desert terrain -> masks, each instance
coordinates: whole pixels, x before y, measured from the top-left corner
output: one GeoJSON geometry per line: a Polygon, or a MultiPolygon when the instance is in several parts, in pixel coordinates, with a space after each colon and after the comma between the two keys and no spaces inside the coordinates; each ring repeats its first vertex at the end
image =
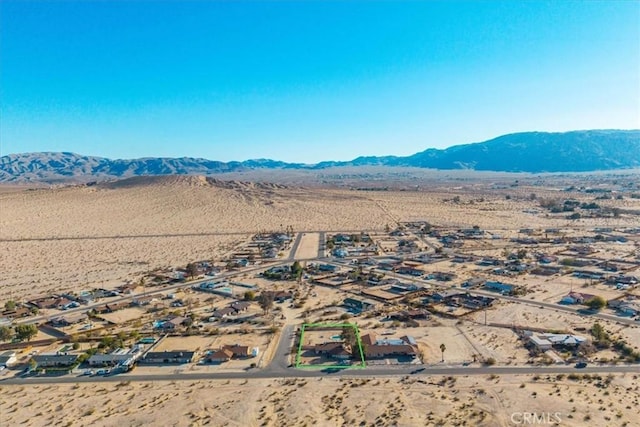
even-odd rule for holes
{"type": "MultiPolygon", "coordinates": [[[[151,305],[128,301],[126,306],[92,315],[92,320],[58,329],[68,340],[63,344],[40,329],[32,339],[47,341],[35,350],[47,354],[75,351],[119,351],[104,344],[108,337],[119,337],[122,347],[133,346],[141,336],[155,337],[154,352],[193,351],[198,354],[190,364],[136,367],[136,375],[234,373],[293,361],[292,356],[277,356],[278,347],[303,322],[355,321],[362,332],[396,339],[410,334],[424,367],[481,365],[485,360],[500,366],[539,367],[514,327],[587,334],[594,320],[565,309],[537,307],[537,302],[555,304],[570,291],[583,290],[588,284],[566,272],[547,277],[524,273],[501,279],[527,291],[518,301],[504,301],[499,293],[492,307],[470,312],[441,304],[441,313],[411,322],[390,320],[394,312],[425,304],[425,295],[458,289],[472,277],[495,278],[494,267],[479,266],[476,262],[485,258],[506,258],[524,247],[524,262],[537,264],[537,251],[547,255],[558,252],[554,266],[571,257],[570,243],[531,245],[512,242],[534,230],[534,237],[549,233],[563,239],[591,236],[596,228],[611,230],[613,241],[590,241],[599,258],[622,260],[626,273],[638,275],[638,233],[613,233],[639,227],[640,199],[628,196],[594,199],[603,193],[586,192],[584,188],[619,189],[618,182],[638,181],[635,176],[538,176],[458,172],[452,175],[426,174],[408,184],[399,174],[386,181],[359,181],[355,175],[336,186],[340,176],[326,176],[325,186],[312,185],[288,176],[282,182],[256,183],[193,176],[147,177],[104,183],[30,189],[2,186],[0,196],[0,304],[73,291],[75,296],[88,289],[110,290],[126,283],[135,283],[133,296],[154,293],[151,305]],[[387,287],[367,289],[352,262],[366,261],[366,257],[316,259],[327,243],[343,233],[377,242],[353,244],[359,251],[375,245],[378,267],[366,267],[367,274],[421,285],[416,297],[401,298],[387,287]],[[230,279],[221,282],[226,294],[197,287],[214,281],[197,272],[197,285],[186,282],[151,289],[149,272],[181,269],[198,260],[227,271],[230,279]],[[288,246],[271,261],[252,259],[247,271],[233,265],[250,246],[259,248],[265,234],[295,236],[295,251],[288,246]],[[550,213],[541,206],[541,200],[566,198],[585,204],[597,200],[602,217],[587,214],[570,220],[566,212],[550,213]],[[222,364],[202,364],[205,352],[236,345],[260,348],[259,357],[228,360],[222,364]],[[419,280],[380,268],[386,256],[405,261],[425,254],[434,258],[418,264],[419,280]],[[378,296],[374,312],[357,314],[344,307],[343,300],[365,292],[378,296]],[[285,266],[286,277],[266,277],[271,262],[283,264],[301,261],[299,278],[290,277],[295,266],[285,266]],[[471,233],[459,250],[443,247],[441,239],[454,232],[463,237],[465,229],[471,233]],[[443,236],[404,231],[411,222],[433,224],[443,236]],[[254,293],[286,294],[269,309],[260,308],[254,293]],[[454,273],[455,280],[446,285],[430,277],[444,271],[454,273]],[[190,316],[188,322],[168,331],[158,324],[190,316]],[[228,317],[222,311],[243,300],[249,307],[228,317]],[[331,273],[316,271],[314,264],[325,262],[331,273]],[[454,262],[454,255],[474,258],[466,263],[454,262]],[[414,253],[404,251],[402,244],[415,246],[414,253]],[[483,238],[474,239],[472,230],[481,230],[483,238]],[[323,275],[334,277],[322,286],[323,275]],[[445,248],[447,258],[435,258],[445,248]]],[[[525,375],[388,375],[377,377],[333,376],[247,379],[128,380],[70,384],[1,384],[36,355],[30,346],[19,347],[19,366],[0,374],[0,425],[107,425],[320,426],[382,425],[397,426],[450,425],[508,426],[524,424],[522,414],[543,414],[547,425],[640,426],[635,409],[638,405],[638,373],[525,375]]],[[[637,352],[640,327],[629,318],[615,318],[611,309],[599,320],[612,340],[624,340],[637,352]]],[[[610,299],[639,296],[637,287],[625,291],[599,282],[586,289],[610,299]]],[[[611,348],[597,352],[599,359],[626,363],[626,359],[611,348]]],[[[46,308],[37,314],[50,323],[67,309],[46,308]]],[[[569,365],[576,360],[572,350],[561,354],[569,365]]],[[[79,369],[69,375],[84,375],[79,369]]]]}
{"type": "Polygon", "coordinates": [[[3,387],[0,403],[3,425],[58,426],[83,426],[87,425],[120,426],[164,425],[169,426],[328,426],[484,426],[488,427],[522,425],[525,414],[535,413],[547,418],[536,425],[587,426],[640,426],[635,409],[640,405],[638,376],[627,374],[622,376],[529,376],[525,375],[409,378],[336,378],[332,377],[277,380],[248,380],[156,382],[136,383],[127,382],[99,384],[13,386],[3,387]]]}

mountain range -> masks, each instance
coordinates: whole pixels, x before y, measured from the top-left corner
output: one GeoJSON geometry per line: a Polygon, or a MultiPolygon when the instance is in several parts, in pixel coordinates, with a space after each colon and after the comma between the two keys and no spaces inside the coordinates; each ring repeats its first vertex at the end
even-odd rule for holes
{"type": "Polygon", "coordinates": [[[430,149],[408,156],[359,157],[350,161],[324,161],[314,164],[290,163],[267,159],[225,162],[196,158],[144,158],[127,160],[88,156],[65,152],[50,152],[13,154],[0,157],[0,182],[40,182],[49,183],[113,179],[149,175],[205,175],[261,169],[301,169],[316,170],[344,166],[363,166],[414,167],[447,170],[458,169],[490,171],[540,173],[547,172],[583,172],[640,167],[640,130],[587,130],[558,133],[532,132],[508,134],[484,142],[453,146],[446,149],[430,149]]]}

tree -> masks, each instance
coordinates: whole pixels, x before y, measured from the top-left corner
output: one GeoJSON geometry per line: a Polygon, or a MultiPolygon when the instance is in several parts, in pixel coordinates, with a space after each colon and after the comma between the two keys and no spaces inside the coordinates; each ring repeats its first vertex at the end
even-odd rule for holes
{"type": "Polygon", "coordinates": [[[35,324],[22,324],[15,327],[16,338],[21,341],[29,341],[37,334],[38,330],[35,324]]]}
{"type": "Polygon", "coordinates": [[[519,249],[517,252],[517,258],[521,260],[525,258],[527,255],[527,250],[523,248],[524,249],[519,249]]]}
{"type": "Polygon", "coordinates": [[[291,272],[294,277],[298,280],[302,277],[303,269],[299,261],[295,261],[292,265],[291,268],[291,272]]]}
{"type": "Polygon", "coordinates": [[[7,341],[11,339],[13,335],[12,331],[11,330],[8,326],[0,326],[0,341],[7,341]]]}
{"type": "Polygon", "coordinates": [[[585,303],[590,309],[595,310],[599,310],[605,307],[607,303],[607,301],[603,298],[599,296],[595,296],[595,297],[585,303]]]}
{"type": "Polygon", "coordinates": [[[5,310],[10,311],[11,311],[15,310],[16,306],[16,302],[12,300],[10,300],[6,302],[4,306],[5,310]]]}
{"type": "Polygon", "coordinates": [[[348,326],[344,326],[341,333],[340,337],[352,350],[356,348],[356,338],[355,331],[354,327],[348,326]]]}
{"type": "Polygon", "coordinates": [[[440,346],[440,348],[442,355],[442,362],[444,362],[444,353],[446,349],[446,347],[444,343],[443,342],[440,346]]]}
{"type": "Polygon", "coordinates": [[[265,314],[269,313],[272,308],[273,308],[274,298],[275,296],[273,292],[265,291],[260,294],[258,298],[258,302],[260,306],[265,314]]]}
{"type": "Polygon", "coordinates": [[[255,300],[255,293],[252,291],[246,291],[244,294],[244,300],[247,301],[251,301],[255,300]]]}
{"type": "Polygon", "coordinates": [[[595,322],[592,327],[591,329],[591,333],[597,341],[607,339],[607,333],[599,322],[595,322]]]}
{"type": "Polygon", "coordinates": [[[195,277],[198,273],[198,268],[196,264],[194,263],[188,263],[186,269],[188,274],[191,279],[194,279],[195,277]]]}

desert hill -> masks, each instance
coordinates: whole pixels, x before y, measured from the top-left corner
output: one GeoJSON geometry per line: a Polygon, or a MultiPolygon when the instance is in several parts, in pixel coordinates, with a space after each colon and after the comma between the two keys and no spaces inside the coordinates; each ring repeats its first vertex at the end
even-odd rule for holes
{"type": "Polygon", "coordinates": [[[448,170],[466,170],[539,173],[544,172],[582,172],[640,167],[640,130],[589,130],[560,133],[530,132],[506,135],[484,142],[454,146],[443,150],[429,149],[410,156],[359,157],[347,162],[325,161],[311,165],[262,159],[239,162],[224,162],[195,158],[145,158],[129,160],[104,158],[70,153],[34,153],[12,154],[0,157],[0,182],[22,183],[27,182],[38,183],[87,182],[148,175],[207,175],[259,170],[277,171],[294,170],[307,170],[320,171],[328,168],[372,166],[426,168],[448,170]]]}
{"type": "MultiPolygon", "coordinates": [[[[130,188],[150,186],[159,186],[172,187],[176,186],[216,188],[241,191],[287,189],[286,185],[271,183],[230,180],[222,180],[201,175],[155,175],[153,176],[138,176],[119,180],[96,183],[96,187],[102,189],[115,189],[130,188]]],[[[91,183],[89,186],[95,185],[91,183]]]]}

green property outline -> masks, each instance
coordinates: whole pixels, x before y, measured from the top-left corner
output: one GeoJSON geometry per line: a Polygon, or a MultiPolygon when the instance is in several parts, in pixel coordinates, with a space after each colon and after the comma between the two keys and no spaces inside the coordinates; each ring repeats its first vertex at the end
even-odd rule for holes
{"type": "Polygon", "coordinates": [[[362,369],[366,367],[366,364],[358,326],[354,323],[303,323],[300,330],[300,338],[297,351],[295,363],[295,368],[308,369],[324,369],[328,368],[335,369],[362,369]],[[317,327],[328,328],[332,328],[341,329],[345,327],[350,327],[354,329],[359,352],[361,361],[360,364],[344,366],[336,365],[305,365],[300,362],[305,329],[312,328],[319,328],[317,327]]]}

